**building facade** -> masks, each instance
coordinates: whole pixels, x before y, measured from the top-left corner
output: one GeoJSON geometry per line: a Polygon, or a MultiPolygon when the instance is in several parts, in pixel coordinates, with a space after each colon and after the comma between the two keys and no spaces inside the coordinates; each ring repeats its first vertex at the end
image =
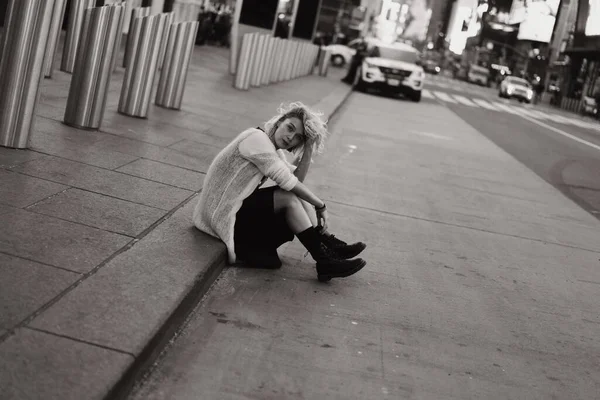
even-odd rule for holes
{"type": "Polygon", "coordinates": [[[574,111],[581,112],[585,103],[593,99],[600,99],[600,0],[578,0],[577,5],[574,29],[569,34],[565,50],[566,60],[563,76],[562,93],[560,101],[560,107],[574,111]]]}

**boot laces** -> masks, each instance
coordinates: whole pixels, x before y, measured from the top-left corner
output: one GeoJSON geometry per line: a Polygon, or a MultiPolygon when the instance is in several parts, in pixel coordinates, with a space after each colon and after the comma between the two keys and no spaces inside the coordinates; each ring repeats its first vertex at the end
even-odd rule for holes
{"type": "Polygon", "coordinates": [[[336,236],[332,234],[330,235],[323,235],[324,240],[325,244],[329,246],[330,247],[340,247],[347,246],[347,243],[335,237],[336,236]]]}

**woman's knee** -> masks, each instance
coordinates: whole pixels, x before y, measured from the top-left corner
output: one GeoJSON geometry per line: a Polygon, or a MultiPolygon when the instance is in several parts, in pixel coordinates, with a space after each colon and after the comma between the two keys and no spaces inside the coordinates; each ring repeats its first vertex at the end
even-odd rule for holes
{"type": "Polygon", "coordinates": [[[274,197],[275,209],[278,210],[301,208],[303,207],[300,199],[293,193],[282,189],[279,189],[274,192],[274,197]]]}

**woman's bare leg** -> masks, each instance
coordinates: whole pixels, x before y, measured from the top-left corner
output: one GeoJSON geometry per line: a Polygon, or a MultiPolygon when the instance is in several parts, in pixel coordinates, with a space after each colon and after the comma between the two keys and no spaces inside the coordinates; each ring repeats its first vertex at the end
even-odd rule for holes
{"type": "Polygon", "coordinates": [[[286,191],[282,189],[278,189],[274,191],[274,208],[276,213],[283,212],[285,213],[285,217],[289,227],[295,235],[296,234],[302,232],[311,227],[314,226],[309,216],[302,203],[303,203],[296,195],[291,192],[286,191]]]}
{"type": "Polygon", "coordinates": [[[314,227],[317,227],[318,224],[314,207],[309,203],[301,199],[300,198],[301,203],[307,214],[311,222],[314,227]]]}

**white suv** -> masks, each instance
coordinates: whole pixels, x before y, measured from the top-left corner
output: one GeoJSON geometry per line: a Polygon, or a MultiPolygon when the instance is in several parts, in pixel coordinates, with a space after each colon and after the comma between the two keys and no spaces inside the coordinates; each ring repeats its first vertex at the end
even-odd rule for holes
{"type": "Polygon", "coordinates": [[[362,91],[370,87],[376,88],[397,94],[402,94],[416,102],[420,102],[425,75],[423,68],[417,64],[419,57],[419,52],[413,47],[409,45],[401,43],[388,44],[381,42],[369,43],[369,56],[365,58],[355,77],[354,86],[356,90],[362,91]]]}

